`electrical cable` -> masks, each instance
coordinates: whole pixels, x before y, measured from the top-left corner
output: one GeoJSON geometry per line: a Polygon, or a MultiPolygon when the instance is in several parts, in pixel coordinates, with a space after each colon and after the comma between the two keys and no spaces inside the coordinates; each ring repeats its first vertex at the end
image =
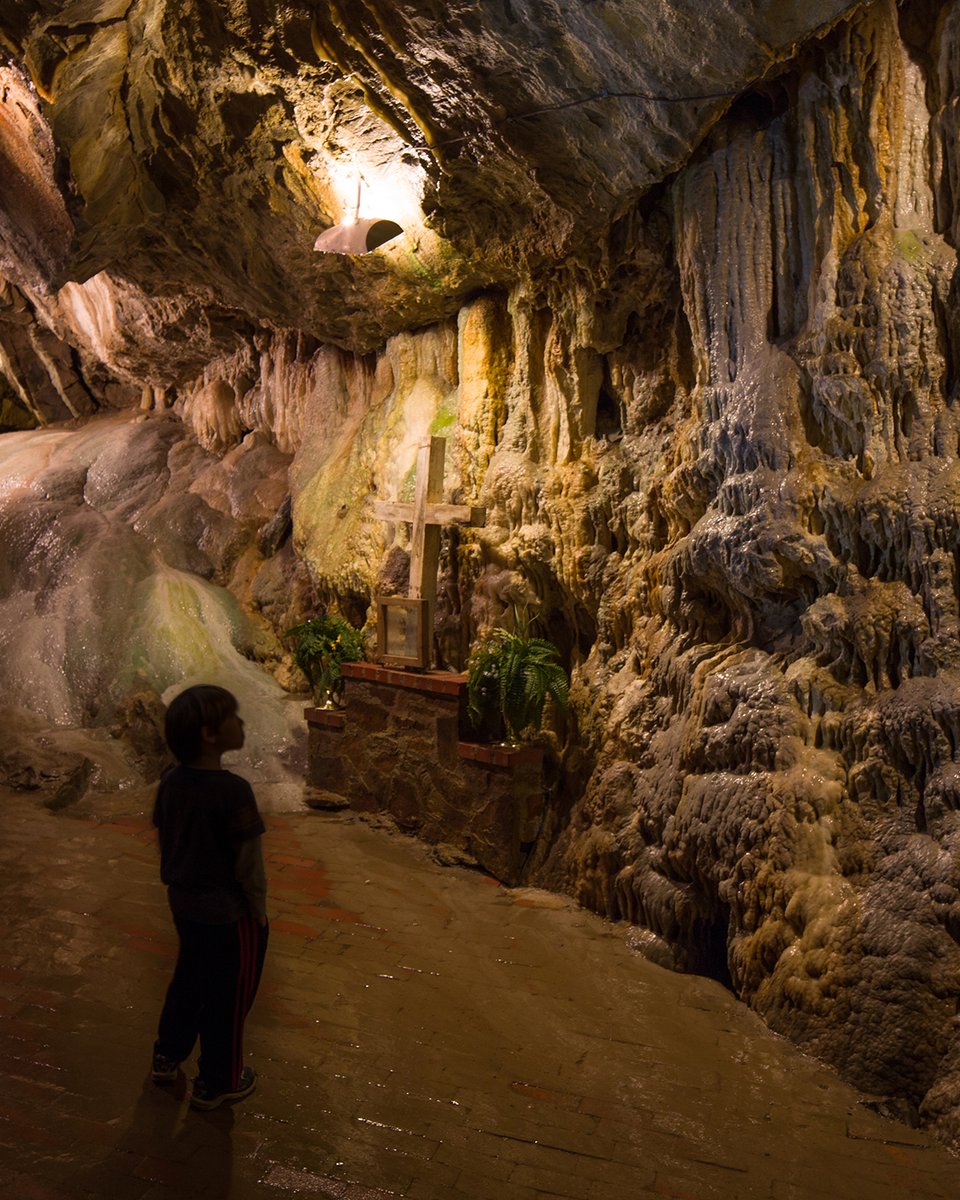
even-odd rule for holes
{"type": "MultiPolygon", "coordinates": [[[[494,122],[490,128],[496,129],[509,122],[523,120],[546,114],[580,106],[606,99],[636,99],[654,103],[699,103],[716,100],[733,99],[741,93],[736,91],[696,94],[684,96],[666,96],[640,92],[614,92],[603,88],[598,92],[571,100],[515,114],[508,114],[494,122]]],[[[434,150],[468,140],[471,135],[465,134],[438,142],[433,147],[423,146],[417,149],[434,150]]]]}
{"type": "Polygon", "coordinates": [[[510,114],[500,121],[523,119],[549,112],[556,111],[604,99],[639,99],[655,103],[694,103],[714,100],[734,98],[739,92],[706,93],[677,97],[638,92],[612,92],[602,88],[599,92],[587,96],[523,113],[510,114]]]}

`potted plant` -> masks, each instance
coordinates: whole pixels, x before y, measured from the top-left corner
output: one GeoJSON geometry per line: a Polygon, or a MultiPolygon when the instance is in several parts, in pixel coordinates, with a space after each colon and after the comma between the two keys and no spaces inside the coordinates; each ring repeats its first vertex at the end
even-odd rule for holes
{"type": "Polygon", "coordinates": [[[294,640],[294,660],[306,677],[318,707],[339,708],[344,685],[341,663],[361,661],[363,657],[363,643],[362,632],[338,615],[327,613],[294,626],[284,632],[283,636],[294,640]]]}
{"type": "Polygon", "coordinates": [[[549,695],[560,710],[565,710],[568,699],[568,678],[559,660],[559,651],[551,641],[496,627],[483,637],[472,650],[467,666],[468,713],[476,730],[488,732],[493,738],[504,737],[508,744],[517,745],[527,730],[540,730],[546,699],[549,695]]]}

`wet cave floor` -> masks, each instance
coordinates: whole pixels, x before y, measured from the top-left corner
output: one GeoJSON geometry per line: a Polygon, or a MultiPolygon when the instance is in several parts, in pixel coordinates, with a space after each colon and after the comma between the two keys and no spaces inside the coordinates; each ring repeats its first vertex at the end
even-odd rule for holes
{"type": "Polygon", "coordinates": [[[0,1196],[7,1200],[161,1200],[282,1200],[283,1196],[374,1200],[397,1195],[421,1200],[642,1197],[891,1200],[959,1196],[960,1163],[923,1134],[873,1114],[857,1093],[774,1035],[715,982],[671,974],[634,955],[620,929],[545,893],[504,889],[478,873],[435,866],[421,846],[349,817],[307,812],[267,816],[272,933],[263,985],[247,1027],[247,1061],[259,1071],[260,1089],[244,1103],[205,1114],[188,1110],[185,1079],[165,1090],[150,1083],[148,1069],[155,1022],[175,953],[150,829],[143,814],[102,819],[46,812],[35,797],[5,794],[0,859],[0,915],[5,933],[0,958],[0,1196]]]}

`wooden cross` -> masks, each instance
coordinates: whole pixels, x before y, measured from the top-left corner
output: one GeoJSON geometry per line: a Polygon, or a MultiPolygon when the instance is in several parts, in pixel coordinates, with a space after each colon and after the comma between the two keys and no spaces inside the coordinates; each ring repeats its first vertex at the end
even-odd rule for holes
{"type": "Polygon", "coordinates": [[[445,448],[445,438],[429,436],[420,441],[417,458],[415,498],[413,503],[379,501],[374,504],[374,513],[380,520],[409,522],[411,526],[411,546],[408,596],[412,599],[427,601],[427,632],[432,630],[433,607],[436,602],[441,525],[454,524],[483,526],[486,510],[482,507],[442,503],[445,448]]]}

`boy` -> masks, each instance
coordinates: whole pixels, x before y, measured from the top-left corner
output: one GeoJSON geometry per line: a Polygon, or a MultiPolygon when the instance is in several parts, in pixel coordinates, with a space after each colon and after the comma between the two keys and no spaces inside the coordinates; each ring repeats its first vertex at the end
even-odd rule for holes
{"type": "Polygon", "coordinates": [[[202,685],[189,688],[173,699],[165,717],[165,738],[178,763],[160,782],[153,817],[159,836],[161,870],[179,939],[179,956],[160,1018],[151,1077],[159,1084],[176,1081],[180,1065],[190,1054],[199,1035],[201,1054],[189,1104],[203,1111],[244,1098],[255,1089],[255,1072],[243,1065],[243,1025],[259,984],[267,942],[266,889],[261,844],[264,828],[250,784],[220,766],[223,753],[244,746],[244,728],[234,696],[221,687],[202,685]]]}

